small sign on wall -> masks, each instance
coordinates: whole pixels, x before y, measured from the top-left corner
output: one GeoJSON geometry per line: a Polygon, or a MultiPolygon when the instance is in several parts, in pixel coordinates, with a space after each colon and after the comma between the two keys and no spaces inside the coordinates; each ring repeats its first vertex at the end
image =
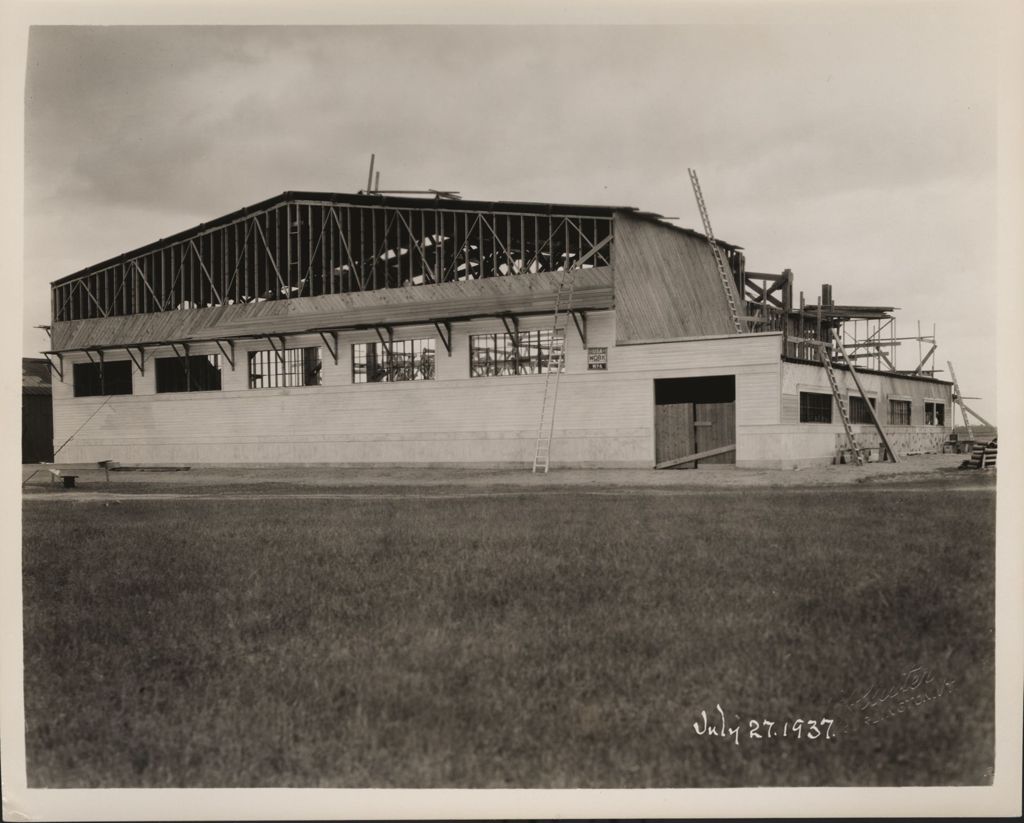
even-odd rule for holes
{"type": "Polygon", "coordinates": [[[588,357],[588,370],[607,370],[607,347],[595,347],[587,349],[588,357]]]}

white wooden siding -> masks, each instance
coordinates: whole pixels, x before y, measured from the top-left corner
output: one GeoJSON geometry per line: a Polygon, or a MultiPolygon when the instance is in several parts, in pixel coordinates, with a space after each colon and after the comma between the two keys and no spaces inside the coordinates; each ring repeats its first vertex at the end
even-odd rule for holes
{"type": "MultiPolygon", "coordinates": [[[[839,438],[845,437],[841,421],[833,404],[833,420],[831,424],[799,422],[799,392],[814,391],[832,396],[831,388],[823,367],[810,364],[783,362],[781,380],[781,417],[777,426],[764,429],[748,428],[741,433],[738,448],[748,456],[747,465],[793,468],[832,462],[839,438]]],[[[876,398],[876,410],[898,453],[936,451],[944,440],[943,427],[923,427],[923,397],[937,397],[946,404],[947,422],[951,397],[947,384],[860,372],[859,376],[867,396],[876,398]],[[904,392],[906,397],[913,398],[913,426],[888,426],[887,421],[887,401],[895,391],[904,392]]],[[[872,424],[856,424],[851,427],[860,443],[866,446],[876,445],[877,433],[872,424]]],[[[859,393],[848,371],[835,369],[836,379],[845,397],[859,393]]]]}
{"type": "MultiPolygon", "coordinates": [[[[481,320],[454,326],[452,356],[447,354],[432,325],[404,328],[395,339],[428,337],[436,339],[436,380],[384,384],[351,383],[351,343],[377,341],[374,331],[339,335],[339,361],[336,365],[319,336],[288,337],[288,347],[320,345],[322,364],[322,386],[249,390],[247,351],[270,347],[255,340],[235,345],[235,370],[222,360],[222,391],[156,394],[153,357],[148,356],[144,376],[134,369],[134,394],[109,398],[74,398],[71,383],[73,356],[65,358],[65,382],[54,381],[55,439],[57,445],[85,424],[59,457],[65,461],[113,459],[128,463],[184,462],[189,463],[477,463],[529,462],[533,455],[545,376],[469,378],[469,335],[505,330],[499,320],[481,320]]],[[[742,465],[752,436],[748,429],[779,423],[781,337],[774,334],[616,347],[613,311],[588,315],[588,344],[608,347],[608,371],[587,371],[586,352],[574,326],[568,326],[566,372],[561,378],[552,449],[552,463],[650,466],[653,462],[653,379],[730,373],[736,376],[738,449],[737,462],[742,465]]],[[[522,321],[521,330],[549,328],[551,319],[540,317],[522,321]]],[[[193,354],[220,353],[215,344],[192,346],[193,354]]],[[[170,348],[154,355],[172,355],[170,348]]]]}

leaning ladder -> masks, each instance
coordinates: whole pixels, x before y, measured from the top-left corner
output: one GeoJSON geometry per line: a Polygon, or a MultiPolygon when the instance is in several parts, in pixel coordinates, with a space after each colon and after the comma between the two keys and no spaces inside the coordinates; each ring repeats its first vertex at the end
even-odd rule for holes
{"type": "Polygon", "coordinates": [[[837,382],[827,345],[821,342],[818,347],[820,359],[829,381],[832,393],[837,405],[850,451],[855,462],[859,466],[864,464],[861,449],[854,436],[845,402],[837,382]]]}
{"type": "MultiPolygon", "coordinates": [[[[832,346],[840,354],[861,397],[865,401],[865,406],[879,435],[882,450],[891,462],[898,463],[899,459],[890,442],[886,433],[879,420],[875,409],[868,400],[857,372],[845,349],[838,331],[833,328],[832,333],[832,346]]],[[[842,399],[839,393],[831,363],[824,347],[822,347],[823,357],[835,397],[843,415],[847,435],[853,446],[853,440],[849,422],[842,399]]],[[[859,452],[855,449],[858,465],[862,465],[862,459],[859,452]]]]}
{"type": "Polygon", "coordinates": [[[715,239],[696,171],[688,168],[688,172],[702,220],[706,237],[710,246],[725,294],[734,328],[737,333],[743,333],[745,329],[740,317],[734,293],[734,285],[725,265],[721,251],[715,239]]]}
{"type": "Polygon", "coordinates": [[[559,381],[564,363],[566,336],[566,319],[572,307],[578,263],[573,263],[565,269],[560,280],[555,305],[551,339],[537,439],[532,468],[533,473],[540,471],[547,474],[550,464],[550,452],[553,433],[559,381]]]}
{"type": "MultiPolygon", "coordinates": [[[[974,442],[974,434],[968,418],[967,408],[963,402],[963,397],[960,391],[955,373],[951,361],[947,361],[953,383],[954,393],[954,401],[960,408],[964,424],[967,430],[968,439],[974,442]]],[[[952,421],[955,425],[955,420],[952,421]]]]}

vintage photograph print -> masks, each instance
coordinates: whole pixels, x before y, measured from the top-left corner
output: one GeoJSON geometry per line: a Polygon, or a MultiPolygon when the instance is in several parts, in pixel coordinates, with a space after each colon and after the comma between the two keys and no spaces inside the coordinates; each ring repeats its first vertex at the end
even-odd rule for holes
{"type": "Polygon", "coordinates": [[[997,95],[994,21],[955,4],[930,12],[902,4],[779,24],[314,26],[36,25],[29,30],[25,90],[25,237],[21,503],[25,761],[29,789],[220,788],[631,789],[992,786],[995,763],[996,349],[997,95]]]}

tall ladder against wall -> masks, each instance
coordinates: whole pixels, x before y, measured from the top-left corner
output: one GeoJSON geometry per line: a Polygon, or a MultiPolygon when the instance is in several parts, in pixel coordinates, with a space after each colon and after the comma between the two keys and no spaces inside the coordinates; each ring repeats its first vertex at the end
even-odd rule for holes
{"type": "MultiPolygon", "coordinates": [[[[967,430],[968,440],[973,441],[975,437],[968,417],[966,405],[963,402],[963,397],[959,388],[958,382],[951,361],[947,361],[953,383],[954,393],[954,401],[960,408],[964,424],[967,430]]],[[[955,419],[949,422],[955,424],[955,419]]]]}
{"type": "Polygon", "coordinates": [[[545,379],[542,407],[532,468],[533,473],[540,471],[547,474],[550,464],[550,454],[559,382],[564,363],[567,320],[571,311],[577,273],[581,260],[566,266],[561,277],[556,297],[549,354],[545,379]]]}
{"type": "Polygon", "coordinates": [[[700,213],[706,235],[721,281],[729,308],[732,321],[736,332],[741,333],[746,331],[745,324],[741,319],[734,294],[734,284],[725,264],[721,251],[715,239],[697,175],[695,169],[688,169],[688,172],[700,213]]]}
{"type": "MultiPolygon", "coordinates": [[[[890,442],[886,433],[879,420],[875,409],[868,400],[858,374],[845,349],[838,331],[834,328],[831,333],[831,348],[839,354],[850,375],[879,435],[882,453],[892,462],[897,463],[899,459],[890,442]]],[[[853,434],[849,417],[844,399],[837,383],[827,343],[819,343],[819,350],[822,363],[828,377],[833,394],[840,412],[846,436],[855,461],[859,465],[863,465],[863,456],[853,434]]]]}
{"type": "Polygon", "coordinates": [[[854,436],[844,398],[838,385],[827,345],[821,342],[818,347],[820,359],[829,381],[832,393],[836,403],[852,457],[855,463],[859,466],[863,465],[864,461],[861,449],[854,436]]]}
{"type": "Polygon", "coordinates": [[[558,286],[554,310],[551,339],[537,439],[532,468],[533,473],[540,471],[548,472],[550,464],[550,451],[553,433],[559,382],[565,359],[566,332],[568,320],[573,310],[573,302],[577,273],[588,261],[595,257],[613,241],[610,234],[570,264],[567,257],[558,286]]]}

